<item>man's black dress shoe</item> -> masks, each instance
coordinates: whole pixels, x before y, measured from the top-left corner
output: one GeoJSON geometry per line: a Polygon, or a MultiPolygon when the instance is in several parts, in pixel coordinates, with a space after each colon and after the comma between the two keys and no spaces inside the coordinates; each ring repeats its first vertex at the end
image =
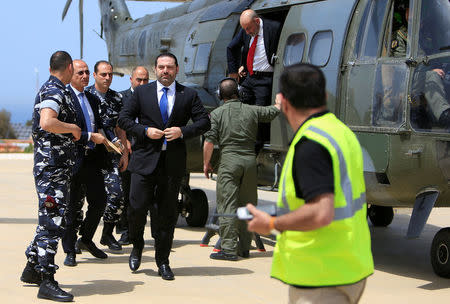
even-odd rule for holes
{"type": "Polygon", "coordinates": [[[249,250],[244,250],[246,251],[242,251],[238,252],[238,256],[242,257],[243,258],[249,258],[249,250]]]}
{"type": "Polygon", "coordinates": [[[119,244],[122,245],[129,245],[130,243],[128,233],[128,231],[127,231],[123,232],[123,233],[118,241],[119,244]]]}
{"type": "Polygon", "coordinates": [[[106,256],[108,255],[98,248],[96,246],[92,241],[88,242],[84,242],[80,237],[77,242],[78,246],[77,247],[81,250],[86,250],[91,253],[94,257],[102,259],[105,259],[109,256],[106,256]]]}
{"type": "Polygon", "coordinates": [[[68,266],[73,267],[77,265],[76,259],[76,255],[75,252],[69,252],[66,257],[64,261],[64,265],[68,266]]]}
{"type": "Polygon", "coordinates": [[[174,275],[169,265],[167,264],[161,264],[163,265],[159,266],[158,273],[162,278],[162,279],[167,280],[174,280],[174,275]]]}
{"type": "Polygon", "coordinates": [[[140,266],[141,262],[143,248],[141,247],[133,246],[129,259],[129,266],[132,271],[136,271],[140,266]]]}
{"type": "Polygon", "coordinates": [[[108,246],[109,250],[120,251],[122,250],[122,247],[117,241],[114,237],[115,236],[103,234],[100,240],[100,243],[103,245],[108,246]]]}

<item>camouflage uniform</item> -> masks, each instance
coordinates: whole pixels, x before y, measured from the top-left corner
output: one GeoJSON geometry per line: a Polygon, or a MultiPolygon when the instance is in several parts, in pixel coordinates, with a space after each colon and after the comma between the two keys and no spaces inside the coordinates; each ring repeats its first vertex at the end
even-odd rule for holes
{"type": "MultiPolygon", "coordinates": [[[[102,173],[104,177],[105,188],[107,196],[107,203],[103,217],[104,222],[111,223],[117,223],[119,220],[124,208],[124,202],[121,178],[119,172],[119,167],[120,155],[114,152],[108,152],[109,161],[113,164],[106,169],[102,169],[102,173]]],[[[113,141],[117,140],[114,130],[117,125],[118,117],[123,104],[121,94],[109,88],[104,96],[97,91],[93,85],[86,88],[87,91],[94,94],[99,97],[101,101],[100,106],[100,116],[106,136],[109,140],[113,141]]]]}
{"type": "Polygon", "coordinates": [[[65,221],[64,216],[65,210],[69,200],[70,188],[70,183],[73,173],[77,150],[71,134],[56,134],[47,132],[40,127],[40,110],[44,108],[51,108],[58,113],[58,121],[77,124],[75,108],[69,92],[62,82],[54,76],[50,76],[49,80],[42,86],[36,97],[33,115],[33,130],[32,135],[34,143],[34,164],[33,171],[39,204],[38,215],[38,224],[34,238],[25,253],[29,263],[33,264],[36,271],[46,274],[53,274],[59,268],[54,263],[54,257],[57,251],[57,245],[64,232],[65,221]]]}
{"type": "MultiPolygon", "coordinates": [[[[257,204],[257,172],[255,148],[258,126],[260,122],[268,123],[279,114],[279,110],[273,106],[254,106],[245,104],[236,99],[228,100],[225,104],[211,112],[211,128],[205,135],[207,141],[219,145],[220,149],[220,161],[216,186],[217,200],[217,212],[235,214],[238,207],[243,207],[248,203],[257,204]]],[[[231,218],[220,217],[219,234],[221,238],[221,248],[225,253],[234,255],[250,250],[251,236],[246,227],[246,222],[231,218]]]]}

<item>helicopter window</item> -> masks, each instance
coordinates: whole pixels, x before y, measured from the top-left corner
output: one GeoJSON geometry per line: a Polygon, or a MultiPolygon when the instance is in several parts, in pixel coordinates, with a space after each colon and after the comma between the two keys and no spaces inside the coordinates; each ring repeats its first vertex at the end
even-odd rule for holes
{"type": "Polygon", "coordinates": [[[406,88],[406,73],[407,69],[406,65],[389,64],[385,63],[378,66],[376,72],[375,90],[373,97],[373,125],[393,127],[398,127],[404,122],[404,104],[406,88]]]}
{"type": "Polygon", "coordinates": [[[319,66],[324,66],[327,64],[330,57],[333,41],[333,36],[332,31],[322,31],[314,34],[311,43],[309,53],[309,57],[310,63],[319,66]]]}
{"type": "Polygon", "coordinates": [[[449,57],[443,57],[430,60],[426,64],[419,64],[414,71],[410,97],[411,124],[414,129],[419,131],[450,132],[450,63],[449,57]]]}
{"type": "Polygon", "coordinates": [[[388,0],[372,0],[370,5],[366,7],[358,33],[355,49],[356,55],[359,58],[372,58],[377,56],[379,46],[380,36],[382,29],[383,22],[388,0]]]}
{"type": "Polygon", "coordinates": [[[207,71],[209,59],[211,48],[211,43],[206,43],[202,44],[199,44],[197,49],[197,53],[196,53],[193,72],[196,73],[204,73],[207,71]]]}
{"type": "Polygon", "coordinates": [[[297,33],[289,36],[287,40],[285,49],[283,62],[284,66],[287,66],[292,65],[298,63],[302,61],[305,46],[305,42],[306,38],[304,33],[297,33]]]}
{"type": "Polygon", "coordinates": [[[422,1],[422,3],[419,36],[419,56],[421,51],[427,55],[435,54],[445,52],[450,50],[450,0],[435,0],[433,1],[422,1]]]}

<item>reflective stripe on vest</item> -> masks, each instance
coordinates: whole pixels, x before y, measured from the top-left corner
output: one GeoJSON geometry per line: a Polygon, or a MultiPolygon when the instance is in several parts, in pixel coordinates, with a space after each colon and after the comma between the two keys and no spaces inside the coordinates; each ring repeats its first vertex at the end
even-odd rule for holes
{"type": "MultiPolygon", "coordinates": [[[[332,138],[329,134],[318,128],[313,126],[309,126],[305,131],[310,131],[318,134],[326,138],[335,149],[338,155],[339,159],[339,166],[341,178],[340,179],[341,185],[340,185],[345,197],[346,206],[342,207],[335,207],[334,212],[334,221],[339,220],[345,219],[353,217],[356,212],[360,210],[366,201],[366,197],[365,192],[361,193],[360,197],[353,199],[353,196],[351,182],[348,175],[347,169],[346,162],[341,149],[333,137],[332,138]]],[[[286,197],[286,180],[287,174],[285,173],[283,178],[282,195],[282,201],[285,208],[289,209],[286,197]]],[[[287,168],[291,167],[290,164],[286,164],[287,168]]],[[[289,161],[292,162],[293,160],[293,156],[289,161]]]]}

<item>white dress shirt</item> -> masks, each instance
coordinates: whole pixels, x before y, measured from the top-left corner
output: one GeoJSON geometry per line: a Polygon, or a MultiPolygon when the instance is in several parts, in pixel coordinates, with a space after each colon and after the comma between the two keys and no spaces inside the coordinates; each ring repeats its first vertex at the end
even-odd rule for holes
{"type": "MultiPolygon", "coordinates": [[[[264,43],[263,20],[259,18],[260,22],[260,26],[258,34],[258,40],[256,46],[254,58],[253,63],[253,70],[255,71],[266,72],[273,72],[273,68],[269,63],[267,57],[264,43]]],[[[254,37],[253,36],[250,40],[249,49],[254,39],[254,37]]]]}
{"type": "MultiPolygon", "coordinates": [[[[167,94],[168,103],[167,107],[168,113],[168,117],[170,120],[170,118],[173,108],[175,100],[176,85],[175,81],[168,87],[167,94]]],[[[160,100],[163,94],[163,90],[164,86],[158,81],[156,81],[157,85],[157,89],[158,107],[160,104],[160,100]]],[[[162,147],[163,152],[167,148],[166,143],[164,143],[162,147]]]]}

